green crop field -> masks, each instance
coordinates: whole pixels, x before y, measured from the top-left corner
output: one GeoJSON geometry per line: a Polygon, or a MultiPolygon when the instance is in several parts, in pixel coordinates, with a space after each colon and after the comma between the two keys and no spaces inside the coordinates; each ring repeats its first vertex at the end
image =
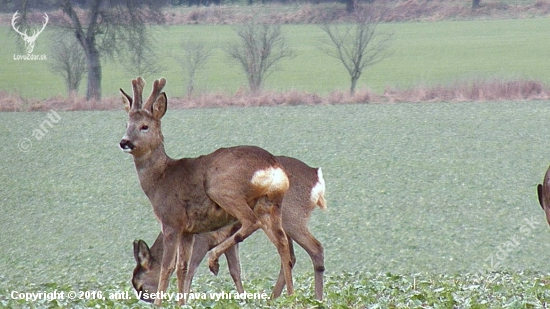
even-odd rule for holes
{"type": "MultiPolygon", "coordinates": [[[[337,106],[169,110],[163,121],[166,150],[171,157],[197,156],[225,146],[251,144],[263,147],[275,154],[294,156],[313,166],[322,166],[327,186],[328,211],[315,210],[309,227],[325,247],[327,307],[332,308],[363,308],[377,305],[383,308],[443,307],[490,308],[509,306],[516,308],[541,308],[550,301],[550,266],[547,261],[550,250],[550,231],[536,197],[536,185],[541,181],[550,161],[548,144],[550,101],[501,103],[348,105],[337,106]]],[[[47,302],[30,302],[13,299],[13,292],[45,292],[79,290],[95,290],[105,292],[132,291],[129,281],[133,267],[132,240],[141,238],[151,243],[160,231],[148,200],[140,188],[131,156],[120,151],[117,144],[125,131],[126,114],[123,110],[115,112],[0,113],[1,170],[0,304],[6,307],[133,307],[136,300],[114,301],[90,300],[47,302]],[[54,119],[51,128],[43,121],[54,119]]],[[[278,258],[275,249],[260,231],[240,245],[245,290],[269,293],[278,273],[278,258]]],[[[272,303],[248,303],[249,307],[312,308],[312,265],[304,251],[297,248],[296,297],[284,297],[272,303]]],[[[194,283],[194,292],[231,290],[232,285],[223,264],[219,278],[213,277],[203,265],[194,283]]],[[[240,306],[236,301],[218,302],[194,300],[194,306],[225,308],[240,306]]]]}
{"type": "MultiPolygon", "coordinates": [[[[167,153],[174,158],[206,154],[220,147],[247,144],[262,146],[275,154],[294,156],[311,165],[322,167],[327,185],[328,211],[315,210],[309,227],[325,248],[325,308],[547,308],[550,304],[550,230],[537,200],[536,189],[550,163],[549,130],[550,101],[527,102],[358,105],[170,110],[162,121],[167,153]]],[[[15,308],[133,308],[138,305],[129,280],[134,265],[132,241],[140,237],[151,244],[160,230],[148,200],[140,188],[132,158],[119,150],[118,143],[125,131],[126,112],[114,112],[0,113],[0,212],[0,307],[15,308]],[[113,292],[129,293],[129,299],[104,300],[96,294],[77,299],[25,301],[19,293],[97,291],[107,297],[113,292]]],[[[365,72],[358,85],[380,92],[386,87],[406,87],[484,78],[535,79],[550,84],[550,18],[458,21],[381,24],[380,31],[394,33],[391,57],[365,72]]],[[[194,86],[197,91],[233,93],[246,85],[246,77],[228,59],[223,49],[237,37],[231,25],[153,27],[155,47],[169,98],[184,95],[186,80],[176,59],[181,53],[181,43],[188,39],[203,40],[214,54],[194,86]]],[[[298,90],[324,94],[349,87],[347,74],[339,63],[318,49],[325,34],[315,25],[286,25],[282,26],[297,57],[281,62],[281,68],[266,81],[266,89],[278,91],[298,90]]],[[[0,28],[0,90],[27,98],[47,98],[66,93],[62,79],[48,71],[48,61],[15,61],[17,38],[9,26],[0,28]]],[[[270,294],[280,266],[274,246],[258,231],[240,246],[245,291],[270,294]]],[[[201,308],[312,308],[321,305],[313,299],[311,259],[299,248],[295,270],[296,295],[269,301],[234,301],[193,300],[191,306],[201,308]]],[[[119,87],[128,89],[134,75],[120,59],[103,58],[103,96],[118,96],[119,87]]],[[[193,291],[202,293],[230,291],[234,288],[222,261],[219,278],[211,275],[203,264],[193,284],[193,291]]],[[[51,56],[50,45],[58,31],[50,25],[38,39],[33,54],[51,56]]],[[[168,291],[176,291],[174,281],[168,291]]],[[[79,92],[84,93],[85,80],[79,92]]]]}
{"type": "MultiPolygon", "coordinates": [[[[365,72],[358,86],[365,87],[381,92],[387,86],[407,87],[419,84],[449,83],[458,80],[495,77],[504,78],[531,78],[550,83],[550,44],[550,18],[536,19],[453,21],[431,23],[406,23],[382,24],[379,31],[394,33],[392,56],[365,72]]],[[[237,37],[232,26],[214,25],[153,27],[158,64],[164,69],[158,74],[168,78],[167,90],[174,96],[184,96],[186,79],[176,58],[181,56],[181,43],[188,39],[201,40],[213,49],[213,55],[204,71],[199,74],[195,88],[200,91],[211,91],[233,93],[241,87],[246,87],[246,79],[240,68],[229,61],[224,48],[237,37]]],[[[284,25],[283,29],[287,36],[289,45],[296,50],[296,58],[283,60],[279,71],[274,73],[266,82],[265,88],[278,91],[298,90],[325,94],[337,89],[349,89],[349,77],[344,69],[337,61],[318,50],[325,35],[316,25],[284,25]]],[[[5,44],[0,45],[0,61],[4,74],[0,74],[0,89],[26,97],[45,98],[66,93],[62,79],[49,71],[48,64],[51,58],[45,61],[16,61],[13,54],[19,54],[15,43],[19,38],[13,35],[11,28],[3,27],[0,31],[0,38],[5,44]]],[[[103,63],[103,96],[116,96],[118,88],[127,85],[129,80],[136,75],[119,59],[104,58],[103,63]]],[[[51,37],[60,34],[55,28],[49,26],[37,41],[34,54],[48,56],[51,37]]],[[[80,92],[84,93],[85,81],[81,86],[80,92]]]]}

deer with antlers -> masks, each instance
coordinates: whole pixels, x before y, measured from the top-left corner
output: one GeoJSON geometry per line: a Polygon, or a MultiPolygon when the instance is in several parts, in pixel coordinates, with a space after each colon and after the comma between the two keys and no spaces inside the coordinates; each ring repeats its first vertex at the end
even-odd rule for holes
{"type": "MultiPolygon", "coordinates": [[[[309,232],[307,224],[312,212],[317,206],[322,209],[326,209],[326,202],[324,197],[325,183],[320,169],[312,168],[296,158],[280,156],[277,159],[288,176],[290,185],[288,190],[284,197],[282,205],[282,220],[283,228],[289,240],[291,257],[294,266],[296,260],[292,244],[294,239],[309,255],[313,264],[315,276],[315,298],[322,301],[323,291],[324,251],[322,244],[309,232]]],[[[133,242],[135,260],[137,264],[133,272],[132,283],[139,295],[146,293],[156,293],[159,279],[160,263],[162,257],[163,239],[162,233],[160,233],[150,249],[144,240],[137,240],[133,242]]],[[[213,232],[209,232],[195,235],[185,286],[189,289],[193,277],[200,263],[208,251],[227,238],[231,236],[238,226],[238,225],[225,227],[213,232]]],[[[225,252],[230,274],[239,293],[244,292],[241,280],[241,271],[238,253],[238,244],[225,252]]],[[[285,283],[283,271],[281,271],[272,295],[276,297],[280,295],[285,283]]],[[[141,297],[145,301],[150,301],[150,297],[141,297]]],[[[183,293],[190,293],[188,289],[183,293]]]]}
{"type": "MultiPolygon", "coordinates": [[[[218,258],[230,248],[261,228],[276,247],[280,257],[288,295],[293,294],[292,265],[288,241],[281,222],[281,206],[283,197],[289,186],[288,177],[274,156],[265,150],[254,146],[240,146],[229,148],[221,148],[210,154],[194,158],[172,159],[165,154],[163,137],[161,130],[161,119],[167,111],[167,95],[162,91],[167,81],[163,78],[154,82],[152,92],[145,104],[142,104],[142,93],[145,83],[142,77],[132,80],[133,98],[120,89],[123,103],[128,114],[128,120],[126,133],[119,144],[123,151],[132,154],[141,187],[151,202],[155,216],[160,221],[163,238],[163,252],[157,291],[165,293],[171,274],[177,268],[178,292],[182,293],[194,234],[212,231],[239,221],[241,226],[236,232],[210,251],[209,266],[212,272],[217,273],[219,269],[218,258]]],[[[160,305],[163,299],[155,299],[155,305],[160,305]]],[[[185,299],[180,299],[180,304],[184,304],[185,299]]]]}
{"type": "Polygon", "coordinates": [[[17,10],[12,18],[11,24],[13,29],[19,34],[20,34],[23,39],[24,40],[27,53],[30,54],[32,53],[35,45],[35,42],[40,33],[44,30],[49,20],[48,14],[44,13],[45,21],[43,24],[41,29],[37,31],[35,28],[33,31],[33,33],[30,37],[27,33],[26,29],[25,32],[21,32],[17,26],[16,28],[16,19],[20,17],[17,10]]]}

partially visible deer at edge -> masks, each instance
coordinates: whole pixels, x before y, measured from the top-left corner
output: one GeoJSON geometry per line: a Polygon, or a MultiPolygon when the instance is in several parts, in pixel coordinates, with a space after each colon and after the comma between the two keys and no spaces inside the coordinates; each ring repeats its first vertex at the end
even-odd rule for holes
{"type": "MultiPolygon", "coordinates": [[[[296,241],[311,257],[315,274],[315,298],[322,301],[323,291],[324,249],[320,242],[312,235],[307,226],[311,213],[317,206],[322,209],[326,209],[326,202],[324,197],[325,183],[320,169],[312,168],[301,161],[291,157],[278,156],[277,159],[288,176],[290,184],[289,188],[283,199],[282,208],[282,218],[283,228],[289,240],[291,257],[294,266],[296,259],[293,248],[292,241],[296,241]]],[[[132,283],[136,291],[146,291],[150,293],[156,293],[159,278],[160,262],[162,255],[163,239],[161,232],[150,249],[143,240],[137,240],[133,242],[135,260],[137,264],[133,272],[132,283]]],[[[194,275],[200,263],[208,251],[230,236],[235,230],[236,226],[228,226],[213,232],[204,233],[195,235],[188,272],[186,286],[190,287],[194,275]]],[[[238,244],[225,252],[230,274],[239,293],[244,292],[241,280],[241,271],[238,253],[238,244]]],[[[275,297],[280,295],[284,286],[284,277],[282,269],[273,293],[275,297]]]]}
{"type": "Polygon", "coordinates": [[[539,202],[546,215],[546,219],[549,225],[550,225],[550,168],[549,166],[545,175],[543,182],[543,184],[538,184],[537,189],[538,196],[539,202]]]}
{"type": "MultiPolygon", "coordinates": [[[[193,235],[215,230],[239,221],[241,226],[235,233],[210,251],[209,260],[209,268],[216,274],[219,269],[218,258],[233,246],[261,228],[276,247],[280,257],[288,295],[293,294],[292,265],[288,241],[281,222],[281,203],[289,185],[288,177],[272,154],[260,148],[251,146],[240,146],[229,148],[221,148],[210,154],[194,158],[171,159],[166,155],[161,127],[161,119],[167,111],[167,98],[165,93],[161,92],[167,82],[164,78],[155,81],[151,95],[142,107],[142,93],[145,83],[142,77],[132,80],[133,98],[120,89],[125,108],[128,113],[127,132],[119,144],[123,151],[132,154],[141,186],[151,203],[155,215],[160,222],[163,236],[163,253],[157,292],[166,292],[171,274],[176,269],[179,293],[189,289],[184,284],[193,241],[193,235]]],[[[155,299],[155,305],[161,305],[163,299],[155,299]]],[[[184,304],[186,299],[180,299],[179,303],[184,304]]]]}

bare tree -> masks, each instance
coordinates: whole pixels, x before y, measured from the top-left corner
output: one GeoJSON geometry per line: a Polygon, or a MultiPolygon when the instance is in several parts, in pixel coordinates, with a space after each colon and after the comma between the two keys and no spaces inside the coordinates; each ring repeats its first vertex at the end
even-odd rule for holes
{"type": "Polygon", "coordinates": [[[351,79],[350,94],[352,95],[355,93],[357,82],[363,73],[367,68],[380,62],[390,56],[389,48],[392,38],[392,34],[378,31],[378,26],[382,19],[384,12],[373,7],[369,7],[356,12],[354,15],[355,22],[350,24],[343,25],[325,24],[320,27],[327,34],[328,38],[324,43],[326,44],[321,48],[326,54],[339,60],[349,73],[351,79]]]}
{"type": "Polygon", "coordinates": [[[49,65],[54,74],[60,75],[65,81],[69,95],[72,93],[77,91],[83,76],[86,71],[86,61],[84,52],[80,44],[72,37],[57,36],[50,48],[49,65]]]}
{"type": "Polygon", "coordinates": [[[73,1],[59,0],[58,4],[66,16],[66,28],[71,31],[83,48],[86,56],[87,66],[87,99],[101,99],[101,55],[113,56],[117,54],[123,54],[137,50],[141,43],[140,39],[146,36],[146,24],[152,22],[163,22],[163,16],[155,5],[156,1],[148,0],[124,1],[92,0],[84,1],[79,5],[73,1]]]}
{"type": "Polygon", "coordinates": [[[345,0],[346,6],[346,11],[349,13],[354,13],[357,5],[357,0],[345,0]]]}
{"type": "Polygon", "coordinates": [[[181,64],[183,71],[187,78],[187,84],[186,88],[188,96],[191,96],[193,92],[195,80],[197,73],[204,68],[208,60],[212,54],[212,49],[208,49],[203,42],[195,41],[192,40],[182,41],[181,45],[183,52],[182,56],[177,57],[177,61],[181,64]]]}
{"type": "Polygon", "coordinates": [[[135,39],[138,43],[133,47],[133,51],[127,55],[122,56],[122,61],[125,65],[125,68],[134,76],[142,76],[145,80],[152,75],[157,74],[165,70],[165,68],[161,63],[162,59],[154,51],[150,46],[154,46],[153,40],[148,36],[146,32],[141,32],[137,34],[141,37],[135,39]]]}
{"type": "Polygon", "coordinates": [[[250,90],[257,93],[263,86],[264,81],[275,71],[278,69],[277,65],[285,58],[294,57],[295,53],[293,49],[289,48],[286,43],[286,39],[282,32],[280,25],[249,23],[235,29],[241,41],[230,46],[227,52],[230,58],[234,60],[241,65],[248,79],[250,90]]]}

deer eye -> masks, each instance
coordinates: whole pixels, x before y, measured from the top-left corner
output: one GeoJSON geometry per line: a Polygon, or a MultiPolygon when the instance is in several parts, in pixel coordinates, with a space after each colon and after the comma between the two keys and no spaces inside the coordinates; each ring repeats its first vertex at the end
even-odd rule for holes
{"type": "Polygon", "coordinates": [[[144,132],[145,133],[149,131],[149,127],[146,125],[142,125],[140,128],[141,132],[144,132]]]}

